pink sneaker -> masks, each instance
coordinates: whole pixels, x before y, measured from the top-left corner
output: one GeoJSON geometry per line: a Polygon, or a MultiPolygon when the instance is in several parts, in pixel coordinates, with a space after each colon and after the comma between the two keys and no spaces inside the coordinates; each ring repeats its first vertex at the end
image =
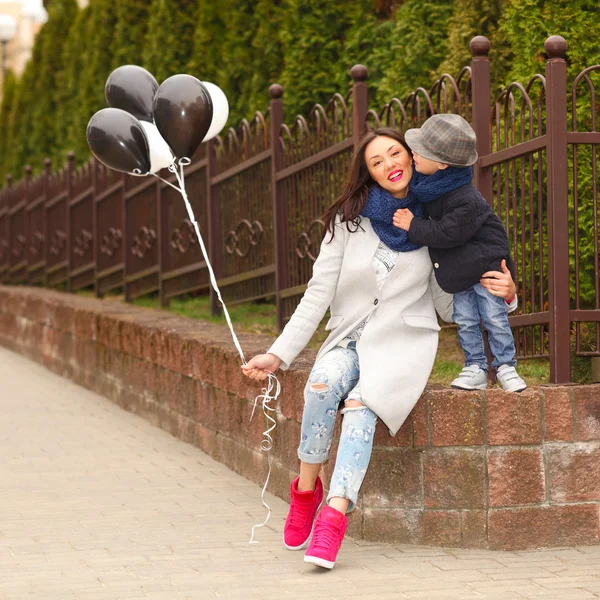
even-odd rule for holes
{"type": "Polygon", "coordinates": [[[284,544],[287,549],[292,550],[299,550],[305,548],[311,536],[314,518],[323,499],[323,486],[320,478],[317,478],[315,491],[298,492],[298,488],[299,476],[291,483],[290,490],[290,507],[284,528],[284,544]]]}
{"type": "Polygon", "coordinates": [[[305,562],[314,564],[326,568],[333,569],[337,555],[344,537],[347,526],[347,520],[346,515],[327,505],[322,509],[317,518],[315,523],[312,540],[304,557],[305,562]]]}

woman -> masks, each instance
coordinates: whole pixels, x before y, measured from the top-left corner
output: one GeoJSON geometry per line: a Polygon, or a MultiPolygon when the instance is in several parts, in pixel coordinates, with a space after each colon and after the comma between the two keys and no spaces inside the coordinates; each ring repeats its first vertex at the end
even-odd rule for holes
{"type": "MultiPolygon", "coordinates": [[[[305,401],[299,450],[300,476],[292,482],[290,508],[284,529],[284,544],[290,550],[304,549],[312,536],[304,561],[332,569],[347,526],[346,513],[353,509],[369,463],[377,418],[383,421],[394,436],[424,390],[436,355],[439,328],[435,311],[446,321],[452,320],[452,296],[443,292],[435,280],[427,248],[411,244],[405,231],[392,226],[394,210],[405,208],[422,215],[423,207],[408,191],[413,170],[411,152],[400,133],[390,128],[378,128],[365,135],[355,153],[344,192],[324,215],[326,233],[306,291],[292,318],[266,354],[255,356],[242,369],[248,377],[260,381],[279,368],[287,369],[308,342],[328,309],[331,315],[326,327],[330,334],[320,350],[305,389],[305,401]],[[318,475],[323,462],[328,458],[338,407],[343,400],[343,424],[336,461],[326,505],[312,524],[323,497],[323,485],[318,475]]],[[[487,272],[481,283],[497,296],[513,298],[515,289],[510,272],[487,272]]]]}

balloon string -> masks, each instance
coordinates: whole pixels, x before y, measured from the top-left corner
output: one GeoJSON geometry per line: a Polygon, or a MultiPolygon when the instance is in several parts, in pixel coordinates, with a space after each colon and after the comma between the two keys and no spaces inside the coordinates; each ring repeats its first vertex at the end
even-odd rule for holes
{"type": "MultiPolygon", "coordinates": [[[[261,450],[267,453],[268,472],[261,493],[261,502],[267,510],[267,516],[263,522],[252,526],[250,544],[259,543],[254,538],[256,528],[265,526],[271,517],[271,510],[265,499],[265,495],[272,469],[270,451],[273,445],[273,438],[270,433],[276,429],[276,422],[270,413],[276,412],[276,408],[270,404],[276,402],[281,392],[281,385],[278,379],[272,372],[268,371],[268,384],[255,398],[250,420],[252,420],[259,402],[260,401],[267,424],[267,428],[263,433],[263,438],[261,442],[261,450]]],[[[243,364],[247,365],[241,346],[233,328],[229,313],[221,295],[196,219],[185,189],[184,165],[189,164],[189,159],[182,158],[179,162],[180,171],[178,174],[175,162],[168,168],[176,177],[179,187],[172,184],[154,173],[154,176],[179,192],[184,200],[190,221],[192,222],[209,272],[211,283],[221,303],[234,343],[240,355],[243,364]]]]}
{"type": "Polygon", "coordinates": [[[265,526],[269,520],[271,513],[270,507],[265,500],[265,494],[271,474],[271,458],[270,451],[273,445],[273,439],[270,433],[276,429],[276,420],[268,413],[276,411],[275,407],[271,406],[271,401],[276,401],[280,394],[281,388],[279,380],[270,370],[268,373],[268,383],[267,387],[262,389],[262,393],[256,396],[253,409],[250,420],[252,419],[260,399],[264,416],[267,421],[271,423],[263,433],[263,439],[261,442],[261,449],[267,453],[268,472],[261,493],[261,501],[263,505],[267,510],[267,516],[263,522],[252,527],[251,533],[250,544],[254,544],[258,543],[254,538],[256,528],[265,526]]]}
{"type": "Polygon", "coordinates": [[[155,173],[151,173],[153,176],[160,180],[174,189],[181,193],[181,189],[168,181],[159,176],[155,173]]]}
{"type": "Polygon", "coordinates": [[[166,183],[178,191],[181,195],[184,201],[187,210],[188,216],[193,225],[201,248],[202,254],[208,269],[211,283],[223,308],[227,323],[229,327],[234,343],[244,365],[247,364],[243,351],[234,330],[229,313],[221,295],[212,266],[209,260],[207,251],[197,222],[190,202],[185,189],[185,183],[183,171],[183,165],[181,165],[181,174],[178,173],[174,163],[168,168],[175,175],[180,187],[175,186],[157,175],[153,174],[157,178],[166,183]]]}

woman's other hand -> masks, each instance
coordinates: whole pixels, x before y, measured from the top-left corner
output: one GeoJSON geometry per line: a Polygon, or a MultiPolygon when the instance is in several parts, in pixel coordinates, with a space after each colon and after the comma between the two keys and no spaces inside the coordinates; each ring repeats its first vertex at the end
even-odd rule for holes
{"type": "Polygon", "coordinates": [[[261,354],[254,357],[245,365],[241,366],[244,375],[256,381],[261,381],[267,378],[269,373],[267,372],[275,372],[280,367],[282,360],[273,354],[266,353],[268,354],[261,354]]]}
{"type": "Polygon", "coordinates": [[[498,271],[489,271],[483,274],[482,278],[480,281],[481,285],[487,289],[492,294],[503,298],[509,303],[514,297],[516,293],[516,286],[513,280],[510,272],[506,265],[506,261],[503,259],[501,263],[502,272],[498,271]]]}
{"type": "Polygon", "coordinates": [[[414,217],[413,213],[408,209],[397,209],[393,217],[393,224],[398,228],[408,231],[411,223],[414,217]]]}

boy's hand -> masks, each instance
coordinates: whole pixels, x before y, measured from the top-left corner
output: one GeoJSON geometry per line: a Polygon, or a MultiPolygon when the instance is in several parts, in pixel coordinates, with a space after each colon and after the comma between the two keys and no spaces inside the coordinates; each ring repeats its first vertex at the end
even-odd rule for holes
{"type": "Polygon", "coordinates": [[[398,209],[395,213],[393,219],[393,224],[398,228],[408,231],[411,223],[414,217],[413,213],[408,209],[398,209]]]}
{"type": "Polygon", "coordinates": [[[268,372],[275,372],[280,366],[283,361],[273,354],[268,353],[255,356],[245,365],[240,366],[244,375],[254,380],[261,381],[268,377],[268,372]]]}

